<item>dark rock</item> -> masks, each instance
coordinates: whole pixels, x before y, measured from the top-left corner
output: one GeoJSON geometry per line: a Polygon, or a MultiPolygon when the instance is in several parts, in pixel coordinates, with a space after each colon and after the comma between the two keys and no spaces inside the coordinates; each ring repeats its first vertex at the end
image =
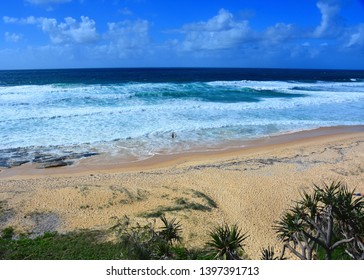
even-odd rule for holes
{"type": "Polygon", "coordinates": [[[17,161],[13,161],[10,163],[11,167],[14,167],[22,165],[31,161],[27,160],[19,160],[17,161]]]}
{"type": "Polygon", "coordinates": [[[80,158],[84,158],[94,156],[99,154],[100,153],[92,152],[86,152],[88,153],[83,153],[80,158]]]}
{"type": "Polygon", "coordinates": [[[55,157],[49,154],[36,154],[35,156],[34,154],[33,162],[38,163],[46,162],[50,161],[54,161],[55,157]]]}
{"type": "Polygon", "coordinates": [[[81,152],[74,152],[71,150],[61,150],[60,147],[56,146],[51,149],[44,149],[34,150],[22,148],[6,149],[0,150],[0,168],[9,168],[19,166],[24,164],[30,162],[37,164],[37,168],[46,168],[59,167],[68,165],[72,164],[74,160],[90,157],[98,154],[98,153],[89,151],[81,152]]]}
{"type": "Polygon", "coordinates": [[[70,159],[78,159],[90,157],[96,155],[98,155],[98,153],[92,152],[86,152],[82,153],[73,153],[69,155],[63,157],[63,160],[70,159]]]}
{"type": "Polygon", "coordinates": [[[40,161],[40,163],[45,163],[60,162],[65,160],[69,158],[64,156],[63,156],[61,157],[48,157],[40,161]]]}
{"type": "Polygon", "coordinates": [[[61,160],[56,161],[44,162],[38,165],[37,168],[38,169],[53,168],[67,166],[72,164],[72,162],[68,162],[61,160]]]}

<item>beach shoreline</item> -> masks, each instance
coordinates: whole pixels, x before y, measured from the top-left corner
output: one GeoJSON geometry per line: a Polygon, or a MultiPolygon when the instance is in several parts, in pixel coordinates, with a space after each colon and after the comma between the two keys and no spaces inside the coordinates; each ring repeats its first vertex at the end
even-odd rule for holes
{"type": "Polygon", "coordinates": [[[73,166],[45,169],[37,169],[33,166],[27,165],[6,169],[0,173],[0,200],[3,211],[0,217],[0,229],[10,226],[14,227],[16,232],[36,235],[46,231],[66,232],[85,229],[108,230],[113,224],[113,217],[122,217],[126,215],[133,220],[143,224],[163,213],[169,218],[176,217],[182,223],[184,242],[190,247],[202,247],[208,236],[210,228],[224,223],[236,224],[249,234],[246,244],[246,252],[251,259],[258,259],[262,247],[273,246],[279,251],[280,246],[272,226],[280,216],[303,191],[310,191],[313,185],[335,180],[343,182],[360,193],[364,193],[364,125],[354,127],[334,127],[274,136],[253,141],[241,148],[176,155],[163,155],[144,161],[124,165],[117,162],[107,162],[98,156],[81,160],[73,166]]]}
{"type": "Polygon", "coordinates": [[[326,138],[339,138],[343,136],[360,134],[364,132],[364,125],[357,125],[353,126],[342,126],[322,127],[314,129],[283,133],[269,136],[246,140],[227,142],[211,149],[205,147],[195,148],[194,150],[167,154],[162,153],[156,154],[146,159],[134,160],[130,160],[123,158],[120,154],[116,156],[111,156],[107,153],[101,154],[86,158],[82,158],[71,165],[51,168],[37,168],[37,163],[28,163],[23,165],[10,168],[0,169],[0,180],[3,178],[21,178],[43,176],[52,176],[75,175],[93,172],[100,172],[104,173],[111,172],[140,171],[172,166],[178,164],[187,162],[214,159],[223,159],[227,157],[244,155],[244,154],[287,145],[296,145],[323,140],[326,138]]]}

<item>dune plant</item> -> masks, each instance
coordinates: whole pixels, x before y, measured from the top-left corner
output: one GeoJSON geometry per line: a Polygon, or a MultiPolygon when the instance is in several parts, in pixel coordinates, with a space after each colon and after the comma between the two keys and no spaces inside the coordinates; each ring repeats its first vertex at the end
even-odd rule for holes
{"type": "Polygon", "coordinates": [[[213,255],[215,259],[236,260],[242,259],[242,256],[244,252],[243,244],[244,245],[243,241],[248,237],[246,233],[242,233],[236,224],[232,226],[227,225],[223,225],[216,228],[209,233],[210,239],[207,243],[208,250],[213,255]]]}
{"type": "Polygon", "coordinates": [[[156,219],[143,225],[137,223],[133,225],[128,217],[125,217],[121,219],[116,219],[116,224],[111,228],[117,233],[120,240],[125,249],[128,258],[145,260],[158,259],[172,259],[175,257],[173,251],[173,242],[181,242],[182,238],[181,235],[182,228],[179,221],[174,218],[169,221],[163,214],[160,218],[163,224],[163,226],[158,229],[156,227],[156,219]]]}
{"type": "Polygon", "coordinates": [[[176,218],[171,219],[173,220],[168,221],[166,217],[163,214],[160,218],[163,224],[163,225],[160,229],[159,235],[167,242],[171,244],[175,241],[180,243],[182,239],[181,235],[182,229],[182,227],[179,221],[176,221],[176,218]]]}
{"type": "Polygon", "coordinates": [[[276,256],[275,257],[275,252],[273,247],[271,246],[272,247],[264,248],[261,250],[261,260],[279,260],[280,258],[276,256]]]}
{"type": "Polygon", "coordinates": [[[301,194],[301,199],[295,202],[294,206],[287,210],[277,222],[274,227],[280,240],[283,242],[282,257],[287,249],[301,259],[312,259],[317,255],[319,251],[323,250],[325,259],[332,259],[333,252],[340,248],[344,248],[347,255],[354,259],[364,259],[364,247],[362,242],[364,234],[364,204],[363,197],[354,197],[354,191],[349,191],[346,185],[340,182],[334,182],[330,184],[323,183],[323,186],[314,185],[313,193],[309,194],[305,192],[301,194]]]}

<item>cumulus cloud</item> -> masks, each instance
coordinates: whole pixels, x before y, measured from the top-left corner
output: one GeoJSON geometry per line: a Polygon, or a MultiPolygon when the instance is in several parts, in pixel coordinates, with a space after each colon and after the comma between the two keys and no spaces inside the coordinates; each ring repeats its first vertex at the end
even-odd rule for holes
{"type": "Polygon", "coordinates": [[[19,42],[22,38],[22,36],[23,35],[14,33],[6,32],[5,31],[4,38],[5,36],[5,41],[7,42],[11,42],[15,43],[19,42]]]}
{"type": "Polygon", "coordinates": [[[180,50],[187,51],[205,51],[249,49],[255,48],[261,50],[269,46],[271,51],[272,45],[277,45],[283,42],[291,41],[299,37],[299,31],[293,24],[279,23],[268,27],[263,31],[256,31],[250,28],[247,20],[236,20],[231,12],[222,8],[217,15],[206,21],[187,24],[183,26],[180,30],[185,36],[184,40],[174,44],[178,45],[180,50]]]}
{"type": "Polygon", "coordinates": [[[292,39],[297,38],[297,34],[298,32],[292,24],[278,23],[273,26],[267,28],[264,34],[262,39],[271,44],[272,43],[280,43],[284,41],[292,39]]]}
{"type": "Polygon", "coordinates": [[[18,20],[20,19],[16,18],[7,16],[3,16],[3,22],[7,24],[18,23],[18,20]]]}
{"type": "Polygon", "coordinates": [[[66,17],[63,22],[59,22],[53,18],[37,17],[32,16],[25,18],[16,18],[4,16],[3,19],[4,22],[10,24],[19,24],[36,25],[40,27],[42,31],[48,34],[50,38],[52,43],[56,44],[71,43],[87,43],[94,42],[98,40],[99,36],[96,30],[96,22],[88,17],[81,16],[81,21],[77,21],[77,20],[71,17],[66,17]]]}
{"type": "Polygon", "coordinates": [[[217,50],[233,48],[237,46],[250,36],[250,29],[247,20],[239,21],[235,20],[233,15],[228,11],[222,8],[218,13],[218,14],[207,21],[198,22],[184,25],[180,31],[185,34],[185,38],[180,49],[187,51],[200,50],[217,50]]]}
{"type": "Polygon", "coordinates": [[[108,29],[106,37],[114,41],[123,42],[123,44],[128,43],[124,41],[129,41],[128,44],[132,47],[137,47],[139,43],[144,43],[149,41],[148,33],[149,31],[149,23],[147,20],[143,20],[139,19],[134,21],[128,20],[123,21],[115,23],[115,22],[108,23],[108,29]]]}
{"type": "MultiPolygon", "coordinates": [[[[316,3],[321,13],[321,22],[319,26],[317,26],[313,33],[313,38],[320,39],[330,39],[334,41],[338,49],[341,48],[359,48],[364,46],[364,24],[360,24],[356,26],[349,27],[345,25],[340,15],[340,0],[320,0],[316,3]]],[[[328,45],[328,42],[323,42],[322,44],[328,45]]]]}
{"type": "Polygon", "coordinates": [[[233,15],[227,10],[223,9],[220,9],[217,15],[208,20],[208,21],[188,24],[184,25],[183,29],[187,31],[191,30],[192,31],[208,31],[213,32],[222,31],[234,28],[237,25],[234,21],[233,15]]]}
{"type": "Polygon", "coordinates": [[[44,32],[48,33],[50,37],[52,42],[58,44],[70,42],[83,43],[89,43],[98,40],[98,36],[95,25],[95,21],[85,16],[81,16],[81,21],[79,22],[74,19],[75,18],[69,17],[65,18],[63,22],[59,23],[54,19],[50,18],[42,18],[40,21],[41,27],[44,32]]]}
{"type": "MultiPolygon", "coordinates": [[[[74,45],[74,46],[88,43],[87,48],[83,48],[83,52],[87,52],[99,58],[103,57],[114,58],[123,58],[140,56],[141,58],[144,54],[153,53],[153,48],[149,34],[150,24],[148,20],[139,19],[135,20],[126,20],[118,22],[111,22],[107,23],[107,31],[102,34],[98,34],[95,21],[88,17],[82,16],[79,21],[71,17],[66,17],[62,22],[54,18],[38,17],[31,16],[23,18],[4,16],[3,21],[7,24],[30,25],[36,26],[46,34],[48,35],[50,40],[53,45],[74,45]]],[[[7,38],[10,40],[10,33],[7,38]]]]}
{"type": "Polygon", "coordinates": [[[327,1],[320,0],[322,1],[318,1],[317,6],[321,13],[321,21],[319,26],[317,26],[313,33],[314,37],[320,38],[323,37],[332,37],[336,36],[340,33],[341,29],[341,19],[339,15],[340,9],[339,4],[335,1],[327,1]]]}
{"type": "Polygon", "coordinates": [[[9,24],[24,24],[22,25],[29,24],[36,24],[40,18],[35,18],[34,16],[30,16],[25,18],[18,18],[6,16],[4,16],[3,19],[4,23],[9,24]]]}
{"type": "MultiPolygon", "coordinates": [[[[153,40],[150,36],[150,30],[153,24],[147,20],[140,19],[106,23],[106,31],[99,34],[96,29],[96,21],[84,15],[78,19],[67,17],[62,20],[52,18],[31,16],[22,18],[6,16],[2,17],[4,24],[32,25],[42,31],[49,39],[51,43],[45,51],[51,57],[62,57],[67,55],[67,59],[71,59],[73,53],[79,63],[81,57],[87,58],[92,57],[92,64],[97,60],[102,62],[117,63],[121,61],[128,61],[132,63],[139,61],[143,66],[148,60],[157,63],[167,60],[166,65],[173,59],[181,61],[187,65],[193,60],[219,61],[223,63],[229,59],[236,65],[249,61],[254,64],[259,63],[288,61],[292,59],[305,63],[321,57],[327,53],[335,54],[344,50],[355,53],[362,52],[364,45],[364,24],[347,27],[340,16],[340,0],[317,0],[317,7],[321,14],[321,20],[313,27],[309,29],[290,23],[278,22],[261,29],[253,29],[246,17],[237,16],[226,9],[221,9],[209,18],[204,20],[187,23],[174,30],[165,32],[169,36],[163,41],[153,40]],[[61,53],[62,49],[66,49],[68,53],[61,53]]],[[[6,42],[18,42],[26,36],[21,34],[6,32],[4,36],[6,42]]],[[[28,0],[29,4],[47,4],[64,3],[68,0],[28,0]]],[[[129,16],[133,13],[127,8],[123,8],[117,11],[125,16],[129,16]]],[[[34,49],[38,48],[33,44],[34,49]]]]}
{"type": "Polygon", "coordinates": [[[357,30],[353,31],[350,36],[349,42],[347,43],[346,47],[350,48],[353,47],[363,47],[364,45],[364,24],[362,24],[357,27],[357,30]]]}
{"type": "Polygon", "coordinates": [[[107,53],[110,55],[116,55],[120,57],[123,57],[127,55],[131,55],[136,53],[140,53],[149,48],[150,42],[149,31],[150,25],[148,21],[139,19],[140,20],[127,20],[119,22],[112,22],[108,23],[108,29],[104,36],[104,38],[108,43],[98,47],[98,51],[101,53],[107,53]]]}

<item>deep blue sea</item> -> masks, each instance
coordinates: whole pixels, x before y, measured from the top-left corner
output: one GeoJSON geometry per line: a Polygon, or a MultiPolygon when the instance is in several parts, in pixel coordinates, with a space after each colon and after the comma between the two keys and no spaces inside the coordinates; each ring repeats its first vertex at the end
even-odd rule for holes
{"type": "Polygon", "coordinates": [[[322,127],[342,125],[364,125],[364,71],[268,69],[160,68],[138,69],[92,69],[0,71],[0,166],[10,166],[17,161],[35,161],[53,154],[61,156],[71,154],[104,153],[120,156],[126,160],[139,160],[163,153],[176,153],[194,150],[211,149],[254,138],[322,127]],[[171,133],[176,132],[177,137],[172,140],[171,133]]]}

